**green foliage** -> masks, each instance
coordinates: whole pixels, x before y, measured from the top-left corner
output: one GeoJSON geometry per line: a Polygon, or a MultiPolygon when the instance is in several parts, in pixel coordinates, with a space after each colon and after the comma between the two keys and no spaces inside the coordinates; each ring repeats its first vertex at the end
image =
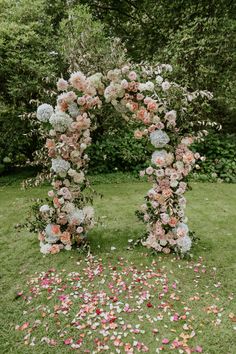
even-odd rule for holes
{"type": "MultiPolygon", "coordinates": [[[[236,114],[235,99],[236,90],[235,81],[235,37],[235,3],[229,0],[199,1],[191,0],[161,1],[147,0],[142,1],[124,0],[119,1],[113,0],[81,0],[80,4],[88,4],[89,8],[77,5],[77,1],[56,0],[52,2],[41,0],[29,1],[0,0],[1,11],[0,16],[0,89],[1,93],[0,108],[0,173],[15,164],[24,164],[43,143],[40,137],[39,126],[35,125],[32,115],[38,101],[42,102],[53,94],[56,78],[62,75],[67,76],[68,68],[84,70],[85,72],[106,71],[122,64],[126,59],[126,53],[121,42],[113,37],[120,37],[127,49],[127,54],[135,61],[145,60],[171,63],[174,69],[171,75],[174,80],[193,89],[199,88],[211,90],[214,95],[211,106],[206,111],[208,117],[221,122],[225,131],[234,131],[236,126],[235,121],[236,114]]],[[[106,106],[93,118],[96,129],[93,133],[94,146],[91,147],[91,171],[129,170],[145,164],[145,153],[142,142],[133,140],[130,132],[126,133],[126,122],[121,121],[121,116],[106,106]]],[[[221,149],[218,157],[222,162],[222,173],[217,172],[217,176],[225,180],[234,181],[233,177],[225,172],[228,159],[224,162],[221,149]]],[[[197,106],[193,113],[200,118],[197,106]]],[[[221,138],[222,149],[228,148],[221,138]]],[[[206,150],[207,161],[213,161],[206,150]]],[[[204,167],[208,177],[212,171],[204,167]]],[[[226,169],[234,171],[233,164],[226,169]]]]}
{"type": "Polygon", "coordinates": [[[105,36],[104,27],[100,21],[94,21],[87,7],[80,6],[76,5],[69,8],[66,18],[63,19],[60,24],[60,31],[61,35],[58,39],[58,49],[62,54],[63,58],[69,66],[69,70],[72,71],[80,70],[86,74],[92,74],[96,72],[100,72],[104,73],[111,69],[113,69],[122,65],[126,59],[125,56],[125,50],[119,39],[110,40],[105,36]]]}
{"type": "MultiPolygon", "coordinates": [[[[75,6],[70,2],[62,0],[57,0],[52,3],[45,0],[38,0],[34,1],[24,0],[19,2],[0,0],[1,7],[0,22],[0,56],[1,60],[0,75],[0,88],[1,92],[0,111],[0,127],[1,131],[0,142],[0,162],[3,166],[0,171],[14,165],[24,164],[27,159],[32,159],[32,154],[44,144],[38,124],[34,119],[34,112],[39,102],[49,101],[51,96],[53,102],[56,79],[62,75],[66,77],[69,69],[73,70],[78,68],[87,72],[107,70],[123,63],[125,59],[125,51],[119,40],[112,41],[106,38],[101,23],[93,20],[85,6],[75,6]],[[4,163],[6,159],[11,162],[4,163]]],[[[99,124],[101,130],[105,130],[104,124],[110,126],[111,120],[103,118],[99,124]]],[[[103,116],[108,116],[105,111],[100,111],[103,116]]]]}
{"type": "Polygon", "coordinates": [[[202,155],[206,157],[205,161],[201,163],[201,171],[193,176],[199,180],[218,181],[231,182],[236,183],[236,138],[235,134],[230,135],[230,134],[225,135],[215,134],[211,133],[205,140],[204,142],[195,146],[196,151],[197,151],[202,155]]]}
{"type": "Polygon", "coordinates": [[[148,150],[147,143],[143,140],[138,140],[134,138],[134,132],[133,128],[127,129],[114,130],[97,138],[96,142],[88,149],[88,153],[90,157],[90,167],[89,171],[96,173],[107,173],[115,171],[138,171],[148,164],[150,157],[151,152],[148,150]]]}
{"type": "Polygon", "coordinates": [[[25,0],[20,2],[10,1],[0,1],[4,9],[0,16],[0,55],[1,59],[0,76],[1,101],[0,104],[0,127],[1,131],[0,142],[0,162],[9,161],[9,164],[20,164],[24,163],[26,159],[31,157],[34,150],[38,147],[37,138],[37,133],[31,133],[31,113],[33,109],[31,102],[43,100],[46,94],[51,87],[50,82],[53,77],[58,75],[60,64],[60,60],[54,53],[55,44],[53,40],[54,34],[51,25],[50,18],[45,11],[45,2],[41,0],[33,1],[25,0]],[[29,119],[23,119],[23,114],[29,119]]]}
{"type": "Polygon", "coordinates": [[[162,0],[158,1],[150,0],[139,1],[127,0],[115,1],[117,0],[82,0],[82,2],[88,4],[94,16],[103,22],[108,33],[120,37],[125,43],[129,54],[137,63],[141,60],[174,64],[174,80],[183,85],[187,85],[191,89],[206,89],[212,91],[215,98],[212,102],[211,119],[220,121],[229,132],[236,127],[235,121],[236,113],[235,101],[236,87],[235,83],[236,43],[236,37],[235,2],[228,0],[215,0],[211,1],[201,0],[180,0],[170,1],[162,0]]]}
{"type": "Polygon", "coordinates": [[[175,32],[171,33],[168,43],[163,49],[162,54],[157,54],[157,58],[161,60],[172,64],[174,69],[174,75],[181,84],[187,86],[191,89],[203,88],[213,92],[214,96],[212,103],[211,118],[222,123],[225,129],[231,130],[235,130],[235,122],[236,111],[235,100],[236,88],[235,81],[236,59],[235,42],[236,21],[231,19],[226,16],[221,18],[213,17],[207,17],[203,14],[202,17],[196,17],[190,22],[182,26],[175,32]]]}

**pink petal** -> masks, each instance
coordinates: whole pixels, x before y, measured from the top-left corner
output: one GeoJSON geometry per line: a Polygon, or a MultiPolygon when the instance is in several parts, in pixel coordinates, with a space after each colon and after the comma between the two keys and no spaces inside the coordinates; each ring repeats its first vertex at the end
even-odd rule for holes
{"type": "Polygon", "coordinates": [[[165,337],[162,341],[163,344],[168,344],[169,342],[170,341],[166,338],[165,337]]]}
{"type": "Polygon", "coordinates": [[[198,346],[195,348],[196,353],[197,352],[202,353],[203,350],[202,347],[198,346]]]}

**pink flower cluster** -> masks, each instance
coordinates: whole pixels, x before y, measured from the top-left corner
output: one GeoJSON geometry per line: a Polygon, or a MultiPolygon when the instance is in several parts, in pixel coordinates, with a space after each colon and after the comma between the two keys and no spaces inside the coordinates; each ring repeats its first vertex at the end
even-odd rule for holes
{"type": "Polygon", "coordinates": [[[143,81],[142,73],[126,70],[128,71],[116,70],[112,75],[110,72],[111,81],[109,85],[105,90],[105,97],[107,102],[111,102],[115,108],[120,106],[127,110],[125,114],[135,121],[141,123],[141,128],[137,129],[134,134],[137,139],[144,137],[148,138],[155,149],[152,155],[151,161],[151,165],[141,172],[141,176],[147,175],[149,179],[153,184],[152,189],[147,193],[146,202],[142,206],[139,214],[147,225],[148,236],[143,242],[144,246],[154,249],[159,252],[169,253],[173,250],[183,254],[189,251],[191,247],[191,240],[184,211],[186,201],[183,195],[187,187],[187,183],[183,181],[191,171],[197,161],[200,157],[199,153],[194,154],[189,147],[195,140],[193,136],[181,136],[177,123],[177,112],[166,105],[167,99],[160,100],[160,96],[155,91],[162,91],[162,95],[165,95],[167,90],[172,86],[170,82],[168,87],[155,83],[159,80],[147,81],[143,81]]]}
{"type": "Polygon", "coordinates": [[[86,169],[89,158],[85,151],[91,143],[90,131],[91,121],[86,111],[101,106],[101,100],[97,94],[103,92],[103,86],[100,73],[87,78],[80,72],[72,73],[68,83],[65,79],[59,79],[57,86],[58,90],[65,91],[57,97],[57,105],[54,110],[51,106],[43,104],[43,109],[38,109],[39,114],[38,119],[42,121],[40,114],[46,116],[51,127],[46,144],[48,155],[52,160],[52,172],[53,176],[52,185],[53,189],[48,192],[49,202],[39,208],[39,217],[42,221],[39,233],[40,248],[42,253],[57,253],[62,249],[70,250],[73,244],[79,245],[85,242],[88,230],[94,226],[94,211],[92,207],[86,205],[86,200],[82,192],[84,188],[89,186],[89,182],[86,178],[86,169]]]}

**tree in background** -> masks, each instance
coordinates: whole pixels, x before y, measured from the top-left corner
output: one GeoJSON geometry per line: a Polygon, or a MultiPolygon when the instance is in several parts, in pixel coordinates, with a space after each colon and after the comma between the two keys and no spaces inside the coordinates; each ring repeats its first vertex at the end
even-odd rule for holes
{"type": "Polygon", "coordinates": [[[0,55],[1,59],[0,78],[1,99],[0,104],[0,127],[1,131],[0,146],[0,161],[16,163],[22,163],[29,157],[38,146],[36,137],[32,134],[29,134],[31,127],[30,120],[20,118],[24,114],[26,116],[32,112],[32,106],[30,102],[45,95],[45,91],[51,90],[51,86],[50,82],[58,75],[61,69],[61,61],[55,50],[55,39],[57,34],[52,25],[52,19],[48,13],[44,1],[38,0],[33,2],[28,0],[18,1],[9,1],[1,0],[1,7],[2,11],[0,17],[0,55]],[[28,134],[27,139],[24,134],[28,134]]]}
{"type": "MultiPolygon", "coordinates": [[[[56,79],[62,75],[68,75],[68,71],[79,67],[87,72],[93,72],[111,69],[122,64],[125,59],[125,51],[119,40],[106,39],[101,22],[93,20],[86,7],[82,6],[75,6],[70,2],[63,0],[57,0],[52,3],[45,0],[38,0],[34,1],[26,0],[16,1],[0,0],[1,9],[0,22],[0,56],[1,60],[0,79],[1,98],[0,103],[0,127],[1,131],[0,144],[0,164],[20,164],[31,158],[34,151],[42,146],[40,130],[32,112],[36,111],[37,104],[44,100],[45,96],[53,98],[56,79]]],[[[107,124],[104,116],[111,117],[103,112],[102,129],[103,133],[106,124],[110,125],[114,123],[111,119],[107,124]]]]}
{"type": "MultiPolygon", "coordinates": [[[[199,1],[191,0],[161,1],[147,0],[140,1],[128,0],[55,0],[51,2],[44,0],[0,0],[1,11],[0,18],[0,88],[1,92],[0,105],[0,173],[2,164],[22,164],[33,156],[34,152],[42,146],[42,135],[33,114],[38,104],[51,95],[53,101],[56,79],[62,75],[68,78],[68,71],[81,70],[89,74],[97,71],[106,72],[124,63],[127,57],[131,57],[134,62],[146,61],[172,64],[173,68],[170,78],[179,82],[190,90],[207,89],[213,92],[214,96],[210,109],[206,106],[208,117],[223,123],[225,130],[232,132],[235,128],[235,55],[235,35],[234,2],[227,0],[199,1]]],[[[134,140],[127,124],[121,120],[119,115],[106,106],[93,119],[94,130],[92,136],[94,143],[91,147],[91,168],[100,172],[140,166],[145,162],[146,147],[134,140]]]]}
{"type": "Polygon", "coordinates": [[[191,90],[202,88],[212,91],[215,98],[212,102],[212,111],[211,115],[213,119],[223,123],[225,128],[231,131],[236,128],[235,122],[236,110],[234,97],[236,92],[235,78],[236,52],[235,48],[236,38],[235,2],[228,0],[215,0],[211,1],[203,0],[177,0],[173,1],[159,0],[145,0],[141,1],[129,0],[81,0],[80,2],[88,4],[95,18],[100,19],[106,26],[107,34],[119,36],[126,45],[129,55],[137,62],[144,60],[171,63],[174,68],[173,77],[191,90]]]}

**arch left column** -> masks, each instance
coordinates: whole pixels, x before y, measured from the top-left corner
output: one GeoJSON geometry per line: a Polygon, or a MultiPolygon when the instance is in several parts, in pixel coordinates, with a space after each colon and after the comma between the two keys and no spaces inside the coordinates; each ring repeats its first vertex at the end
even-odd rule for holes
{"type": "Polygon", "coordinates": [[[43,127],[47,132],[46,148],[51,162],[52,189],[48,193],[48,197],[43,205],[38,206],[35,210],[35,229],[38,233],[38,237],[40,242],[40,251],[44,254],[50,253],[54,254],[60,252],[61,249],[70,250],[73,244],[81,245],[86,242],[87,234],[88,230],[92,228],[94,224],[94,211],[91,205],[92,195],[84,192],[90,185],[86,175],[89,158],[85,151],[91,143],[90,131],[91,123],[89,115],[89,111],[101,106],[101,101],[97,93],[103,93],[102,74],[97,74],[87,77],[82,72],[76,72],[71,74],[69,81],[60,78],[57,84],[58,91],[62,92],[57,99],[57,103],[55,108],[48,104],[43,104],[38,107],[37,112],[37,117],[43,127]]]}

